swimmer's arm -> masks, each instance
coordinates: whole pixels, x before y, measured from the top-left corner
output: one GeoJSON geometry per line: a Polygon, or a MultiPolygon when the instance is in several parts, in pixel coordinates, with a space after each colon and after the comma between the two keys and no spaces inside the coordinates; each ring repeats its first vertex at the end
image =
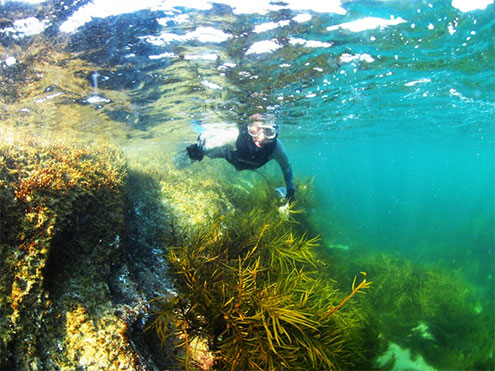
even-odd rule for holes
{"type": "Polygon", "coordinates": [[[236,142],[239,132],[237,127],[229,126],[217,126],[210,127],[199,135],[196,143],[187,147],[187,151],[191,159],[201,161],[205,155],[211,158],[218,158],[225,157],[226,152],[230,150],[234,150],[236,146],[236,142]]]}
{"type": "Polygon", "coordinates": [[[235,150],[236,142],[239,132],[237,128],[225,128],[227,129],[222,129],[206,131],[201,134],[198,140],[205,154],[209,157],[220,149],[227,148],[231,150],[235,150]]]}
{"type": "Polygon", "coordinates": [[[295,191],[292,168],[285,149],[281,141],[277,138],[277,143],[274,151],[271,157],[277,161],[281,169],[285,181],[288,194],[293,194],[295,191]]]}

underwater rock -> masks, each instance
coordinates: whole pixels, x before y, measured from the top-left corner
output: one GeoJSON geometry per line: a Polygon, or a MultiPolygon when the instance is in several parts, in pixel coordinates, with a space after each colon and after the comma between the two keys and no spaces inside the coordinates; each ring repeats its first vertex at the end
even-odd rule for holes
{"type": "Polygon", "coordinates": [[[128,250],[150,247],[126,244],[125,211],[127,204],[127,165],[121,152],[114,147],[97,144],[90,145],[72,141],[44,143],[38,139],[7,139],[4,135],[0,141],[0,369],[40,369],[44,370],[67,369],[142,370],[157,368],[147,345],[143,329],[148,310],[147,301],[156,294],[152,291],[164,289],[156,283],[163,277],[149,269],[158,253],[151,253],[137,263],[128,250]],[[134,272],[140,270],[148,272],[146,278],[150,283],[137,289],[140,282],[134,272]]]}
{"type": "Polygon", "coordinates": [[[171,167],[164,170],[164,175],[161,181],[161,186],[163,205],[172,219],[172,227],[180,234],[188,231],[191,227],[203,225],[213,222],[217,218],[235,210],[233,199],[247,196],[231,186],[238,183],[232,175],[226,177],[222,171],[227,171],[220,166],[215,167],[209,166],[205,163],[197,167],[188,168],[181,171],[171,167]]]}
{"type": "Polygon", "coordinates": [[[377,361],[379,366],[387,370],[392,365],[394,370],[417,370],[432,371],[437,370],[426,363],[424,359],[420,354],[412,355],[410,350],[402,348],[398,345],[394,343],[390,343],[388,349],[383,355],[379,357],[377,361]]]}

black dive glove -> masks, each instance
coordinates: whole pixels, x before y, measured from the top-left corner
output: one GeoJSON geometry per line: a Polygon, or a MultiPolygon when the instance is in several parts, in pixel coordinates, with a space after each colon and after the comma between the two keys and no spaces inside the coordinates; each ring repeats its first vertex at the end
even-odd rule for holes
{"type": "Polygon", "coordinates": [[[292,202],[296,201],[295,200],[295,195],[294,197],[295,191],[295,189],[287,189],[286,197],[287,201],[292,202]]]}
{"type": "Polygon", "coordinates": [[[202,148],[196,143],[196,144],[191,145],[186,148],[188,155],[190,159],[200,161],[203,159],[204,155],[202,148]]]}

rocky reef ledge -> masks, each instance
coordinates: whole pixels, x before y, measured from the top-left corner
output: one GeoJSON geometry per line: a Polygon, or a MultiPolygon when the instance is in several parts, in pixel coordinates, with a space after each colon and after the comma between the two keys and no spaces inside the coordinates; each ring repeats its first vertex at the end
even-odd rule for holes
{"type": "MultiPolygon", "coordinates": [[[[163,234],[159,226],[152,231],[142,230],[135,212],[128,211],[138,209],[139,197],[153,197],[147,192],[134,192],[138,182],[130,175],[123,155],[120,150],[106,144],[89,144],[71,140],[44,142],[37,138],[19,139],[2,135],[0,139],[0,370],[44,370],[77,369],[98,370],[155,369],[172,368],[164,351],[144,329],[148,314],[148,300],[168,290],[164,264],[159,263],[163,253],[159,240],[163,234]],[[140,242],[139,227],[148,240],[140,242]],[[133,238],[129,237],[128,228],[134,229],[133,238]]],[[[165,217],[157,209],[147,211],[156,221],[165,217]]]]}

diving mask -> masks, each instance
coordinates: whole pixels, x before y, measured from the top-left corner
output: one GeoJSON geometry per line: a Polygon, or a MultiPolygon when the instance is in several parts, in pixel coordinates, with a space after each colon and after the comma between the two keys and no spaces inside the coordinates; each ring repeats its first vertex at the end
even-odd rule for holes
{"type": "Polygon", "coordinates": [[[268,124],[255,124],[255,123],[248,126],[248,131],[249,135],[256,138],[260,136],[261,133],[263,133],[265,138],[269,140],[274,139],[277,135],[277,130],[275,126],[268,124]]]}

